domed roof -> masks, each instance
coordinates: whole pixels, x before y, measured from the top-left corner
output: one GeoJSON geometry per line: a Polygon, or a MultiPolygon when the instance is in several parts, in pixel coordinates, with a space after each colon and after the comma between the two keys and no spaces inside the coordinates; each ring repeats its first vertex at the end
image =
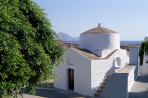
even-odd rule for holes
{"type": "Polygon", "coordinates": [[[105,33],[109,33],[118,34],[118,33],[109,29],[102,27],[101,26],[100,22],[98,25],[99,26],[86,31],[83,33],[81,34],[96,34],[105,33]]]}

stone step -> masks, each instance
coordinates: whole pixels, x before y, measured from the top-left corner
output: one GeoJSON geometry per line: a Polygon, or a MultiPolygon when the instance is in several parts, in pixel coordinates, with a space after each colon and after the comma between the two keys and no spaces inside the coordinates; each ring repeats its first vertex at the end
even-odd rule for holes
{"type": "Polygon", "coordinates": [[[106,86],[109,82],[111,78],[112,77],[109,77],[105,78],[103,83],[102,83],[100,87],[94,95],[94,97],[99,97],[100,98],[101,95],[106,86]]]}
{"type": "Polygon", "coordinates": [[[113,76],[107,76],[107,78],[111,78],[113,76]]]}
{"type": "Polygon", "coordinates": [[[100,88],[100,89],[104,89],[106,86],[101,85],[100,88]]]}
{"type": "Polygon", "coordinates": [[[94,97],[100,97],[101,95],[101,93],[96,93],[95,92],[94,97]]]}
{"type": "Polygon", "coordinates": [[[102,85],[105,86],[109,83],[107,82],[103,82],[102,85]]]}
{"type": "Polygon", "coordinates": [[[103,91],[103,89],[99,89],[98,88],[97,93],[102,93],[103,91]]]}
{"type": "Polygon", "coordinates": [[[108,83],[110,79],[111,78],[107,78],[103,80],[105,81],[103,82],[107,82],[108,83]]]}

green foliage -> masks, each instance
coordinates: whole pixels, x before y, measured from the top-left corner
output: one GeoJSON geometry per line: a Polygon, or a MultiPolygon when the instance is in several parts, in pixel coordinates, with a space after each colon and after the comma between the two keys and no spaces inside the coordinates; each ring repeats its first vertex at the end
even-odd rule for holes
{"type": "Polygon", "coordinates": [[[37,83],[42,83],[43,81],[47,81],[55,77],[55,74],[53,68],[54,66],[60,64],[58,63],[62,60],[62,56],[64,52],[64,49],[54,41],[54,36],[56,36],[55,32],[51,29],[51,25],[49,21],[46,17],[45,14],[41,8],[35,3],[31,0],[0,0],[0,97],[8,96],[12,96],[16,95],[20,90],[21,92],[21,87],[26,86],[28,90],[28,91],[33,92],[36,87],[37,83]]]}
{"type": "Polygon", "coordinates": [[[140,61],[140,65],[144,64],[143,63],[143,60],[144,56],[148,56],[148,41],[144,41],[141,45],[141,47],[139,53],[140,61]]]}

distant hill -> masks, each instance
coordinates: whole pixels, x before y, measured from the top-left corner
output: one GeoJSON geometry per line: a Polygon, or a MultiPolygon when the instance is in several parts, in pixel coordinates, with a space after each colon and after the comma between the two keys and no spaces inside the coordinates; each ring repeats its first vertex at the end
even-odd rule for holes
{"type": "Polygon", "coordinates": [[[60,40],[65,41],[79,41],[80,40],[79,37],[73,37],[65,33],[60,32],[59,34],[58,32],[59,38],[60,40]]]}

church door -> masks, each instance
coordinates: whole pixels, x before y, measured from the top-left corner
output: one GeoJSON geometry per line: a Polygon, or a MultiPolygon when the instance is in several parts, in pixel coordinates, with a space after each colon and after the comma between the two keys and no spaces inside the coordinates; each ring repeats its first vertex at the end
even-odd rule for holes
{"type": "Polygon", "coordinates": [[[74,90],[74,69],[68,69],[68,86],[70,90],[74,90]]]}

